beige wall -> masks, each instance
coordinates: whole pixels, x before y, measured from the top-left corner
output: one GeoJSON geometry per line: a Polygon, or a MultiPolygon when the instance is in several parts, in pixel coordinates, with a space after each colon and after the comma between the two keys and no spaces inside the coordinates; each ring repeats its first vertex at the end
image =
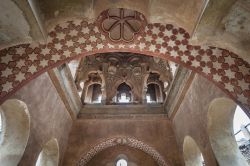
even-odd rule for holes
{"type": "Polygon", "coordinates": [[[180,152],[183,152],[183,144],[184,138],[188,135],[192,137],[197,144],[203,155],[205,162],[206,166],[216,166],[216,160],[210,144],[209,139],[207,132],[207,116],[208,108],[210,103],[214,98],[227,96],[217,87],[212,83],[206,79],[198,75],[196,75],[178,111],[173,120],[173,127],[175,132],[178,145],[180,152]]]}
{"type": "MultiPolygon", "coordinates": [[[[127,137],[131,137],[136,139],[142,141],[152,147],[160,153],[164,158],[167,163],[169,163],[169,166],[181,166],[179,154],[177,150],[177,145],[175,139],[174,133],[172,129],[171,122],[164,117],[156,117],[150,116],[152,117],[134,118],[117,118],[113,117],[112,119],[90,119],[82,118],[77,120],[72,129],[69,140],[69,145],[65,157],[63,166],[67,166],[76,165],[80,158],[89,151],[92,147],[109,138],[117,137],[122,136],[127,137]]],[[[112,153],[113,157],[123,152],[118,149],[120,148],[113,148],[117,151],[112,153]]],[[[141,163],[139,156],[138,158],[134,159],[133,162],[137,163],[141,163]]],[[[102,153],[102,158],[109,158],[109,156],[104,157],[103,155],[108,153],[102,153]]],[[[94,160],[89,163],[96,163],[94,160]]],[[[138,156],[138,152],[133,155],[138,156]]],[[[98,159],[99,157],[95,158],[98,159]]]]}
{"type": "Polygon", "coordinates": [[[31,124],[30,135],[26,149],[22,158],[18,166],[34,166],[40,152],[45,144],[53,138],[57,139],[59,146],[60,153],[59,155],[61,163],[67,145],[68,139],[68,134],[70,130],[72,125],[72,121],[64,105],[54,87],[46,72],[45,73],[32,81],[15,93],[11,98],[18,99],[26,103],[31,117],[31,124]]]}

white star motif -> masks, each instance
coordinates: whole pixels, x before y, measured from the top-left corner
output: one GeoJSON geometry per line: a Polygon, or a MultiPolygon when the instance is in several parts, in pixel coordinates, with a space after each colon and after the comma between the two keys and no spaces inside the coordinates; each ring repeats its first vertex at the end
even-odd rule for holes
{"type": "Polygon", "coordinates": [[[66,42],[66,44],[69,48],[70,47],[74,45],[74,42],[71,40],[70,40],[66,42]]]}
{"type": "Polygon", "coordinates": [[[162,45],[164,42],[165,41],[161,38],[159,36],[156,40],[156,44],[158,44],[162,45]]]}
{"type": "Polygon", "coordinates": [[[231,65],[235,64],[235,59],[229,56],[227,57],[225,57],[225,63],[228,63],[231,67],[231,65]]]}
{"type": "Polygon", "coordinates": [[[63,55],[67,56],[65,57],[70,57],[71,52],[68,50],[67,50],[63,52],[63,55]]]}
{"type": "Polygon", "coordinates": [[[133,44],[128,47],[130,48],[135,48],[135,46],[137,45],[133,44]]]}
{"type": "Polygon", "coordinates": [[[109,49],[110,48],[114,48],[114,45],[110,44],[108,44],[109,49]]]}
{"type": "Polygon", "coordinates": [[[79,32],[74,29],[70,31],[69,34],[71,36],[77,36],[78,33],[79,32]]]}
{"type": "Polygon", "coordinates": [[[22,60],[22,59],[18,61],[16,67],[21,68],[23,66],[25,66],[25,60],[22,60]]]}
{"type": "Polygon", "coordinates": [[[16,75],[16,76],[15,80],[20,82],[25,79],[25,77],[24,73],[20,72],[16,75]]]}
{"type": "Polygon", "coordinates": [[[216,73],[216,74],[213,75],[213,79],[218,82],[222,81],[221,80],[221,76],[216,73]]]}
{"type": "Polygon", "coordinates": [[[33,51],[29,56],[29,60],[33,62],[36,60],[37,60],[37,53],[36,55],[33,51]]]}
{"type": "Polygon", "coordinates": [[[6,82],[6,83],[2,85],[4,93],[5,92],[7,92],[11,90],[12,88],[12,83],[8,82],[6,82]]]}
{"type": "Polygon", "coordinates": [[[210,68],[207,66],[206,66],[202,68],[202,72],[208,75],[210,72],[210,68]]]}
{"type": "Polygon", "coordinates": [[[139,46],[140,50],[142,50],[146,47],[145,43],[140,43],[139,46]]]}
{"type": "Polygon", "coordinates": [[[163,36],[168,36],[169,37],[173,35],[172,31],[170,31],[166,29],[163,33],[165,35],[163,36]]]}
{"type": "Polygon", "coordinates": [[[8,54],[6,54],[6,55],[1,57],[1,63],[9,64],[7,63],[10,62],[12,59],[12,55],[8,54]]]}
{"type": "Polygon", "coordinates": [[[200,62],[195,59],[193,60],[191,65],[194,67],[196,67],[196,68],[200,66],[200,62]]]}
{"type": "Polygon", "coordinates": [[[82,33],[86,33],[85,34],[90,32],[89,28],[88,27],[84,27],[82,31],[84,32],[82,33]]]}
{"type": "Polygon", "coordinates": [[[88,51],[92,51],[93,47],[90,45],[86,45],[86,48],[84,48],[88,51]]]}
{"type": "Polygon", "coordinates": [[[62,49],[62,47],[61,43],[56,43],[55,46],[56,49],[58,50],[62,49]]]}
{"type": "Polygon", "coordinates": [[[2,77],[7,77],[12,74],[12,69],[6,68],[2,73],[2,77]]]}
{"type": "Polygon", "coordinates": [[[86,39],[82,37],[81,38],[80,37],[78,41],[80,45],[81,44],[82,44],[86,42],[86,39]]]}
{"type": "Polygon", "coordinates": [[[28,72],[32,73],[32,74],[36,72],[37,69],[36,68],[34,65],[32,65],[28,68],[28,72]]]}
{"type": "Polygon", "coordinates": [[[119,44],[118,47],[121,48],[125,48],[125,45],[121,44],[119,44]]]}
{"type": "Polygon", "coordinates": [[[104,40],[106,39],[104,35],[101,35],[101,39],[104,40]]]}
{"type": "Polygon", "coordinates": [[[159,51],[161,52],[159,53],[165,54],[167,50],[166,48],[162,47],[161,47],[159,51]]]}
{"type": "Polygon", "coordinates": [[[213,62],[213,67],[218,70],[219,69],[221,69],[221,65],[218,61],[214,61],[216,62],[213,62]]]}
{"type": "Polygon", "coordinates": [[[80,47],[78,47],[75,49],[75,53],[79,54],[83,52],[82,51],[80,47]]]}
{"type": "Polygon", "coordinates": [[[178,33],[176,36],[176,39],[180,41],[184,40],[185,39],[183,35],[183,34],[178,33]]]}
{"type": "Polygon", "coordinates": [[[168,45],[168,46],[172,47],[176,46],[175,41],[171,40],[167,43],[168,45]]]}
{"type": "Polygon", "coordinates": [[[250,84],[244,81],[244,78],[243,80],[239,80],[238,82],[243,91],[245,90],[249,90],[250,89],[249,85],[250,87],[250,84]]]}
{"type": "Polygon", "coordinates": [[[97,38],[95,36],[91,36],[90,39],[91,42],[96,42],[97,38]]]}
{"type": "Polygon", "coordinates": [[[247,105],[247,99],[244,95],[243,92],[242,94],[238,95],[237,96],[240,102],[241,101],[242,103],[246,103],[247,105]]]}
{"type": "Polygon", "coordinates": [[[60,55],[58,54],[54,54],[53,56],[52,54],[51,60],[53,60],[54,62],[58,62],[56,61],[60,60],[60,55]]]}
{"type": "Polygon", "coordinates": [[[186,63],[187,62],[189,61],[188,56],[184,54],[181,56],[181,60],[186,63]]]}
{"type": "Polygon", "coordinates": [[[154,52],[156,50],[156,46],[152,44],[151,44],[149,48],[150,51],[154,52]]]}
{"type": "Polygon", "coordinates": [[[151,42],[152,41],[152,37],[150,35],[146,35],[145,39],[147,42],[151,42]]]}
{"type": "Polygon", "coordinates": [[[170,56],[176,57],[175,58],[179,56],[177,52],[174,50],[173,49],[170,53],[170,56]]]}
{"type": "Polygon", "coordinates": [[[17,47],[19,48],[16,48],[16,54],[17,54],[21,55],[25,53],[25,48],[21,47],[17,47]]]}
{"type": "Polygon", "coordinates": [[[98,43],[96,47],[98,48],[96,49],[103,49],[104,47],[105,46],[101,43],[98,43]]]}
{"type": "Polygon", "coordinates": [[[187,49],[186,45],[181,45],[183,44],[179,45],[179,47],[178,47],[180,51],[184,52],[188,50],[187,49]]]}
{"type": "Polygon", "coordinates": [[[57,34],[57,38],[60,40],[66,39],[65,38],[65,34],[61,32],[62,33],[57,34]]]}
{"type": "Polygon", "coordinates": [[[159,28],[154,26],[152,30],[152,33],[158,35],[160,31],[159,28]]]}
{"type": "Polygon", "coordinates": [[[229,69],[230,70],[225,70],[225,76],[226,76],[230,79],[236,78],[235,77],[235,72],[233,72],[229,69]]]}
{"type": "Polygon", "coordinates": [[[50,49],[46,47],[45,48],[41,50],[41,54],[45,55],[50,53],[50,49]]]}
{"type": "Polygon", "coordinates": [[[190,52],[190,56],[191,55],[195,57],[200,54],[198,52],[198,51],[194,49],[193,48],[190,52]]]}
{"type": "Polygon", "coordinates": [[[47,66],[48,64],[48,60],[42,59],[44,60],[40,61],[40,65],[43,67],[47,66]]]}
{"type": "Polygon", "coordinates": [[[233,92],[234,90],[234,86],[229,83],[225,83],[225,89],[230,90],[228,91],[233,92]]]}

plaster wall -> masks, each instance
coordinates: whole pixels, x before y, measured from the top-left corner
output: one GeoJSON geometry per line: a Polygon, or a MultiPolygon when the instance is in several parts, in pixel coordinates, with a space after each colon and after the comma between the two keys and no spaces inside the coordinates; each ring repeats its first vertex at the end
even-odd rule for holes
{"type": "Polygon", "coordinates": [[[49,141],[54,138],[57,139],[59,146],[59,155],[60,161],[62,161],[67,144],[68,140],[68,135],[72,125],[72,121],[65,107],[58,94],[49,77],[47,73],[46,73],[36,78],[14,94],[11,98],[18,99],[26,103],[30,114],[31,119],[30,130],[30,136],[28,140],[28,143],[23,156],[18,166],[34,166],[42,149],[46,144],[49,141]]]}
{"type": "Polygon", "coordinates": [[[173,119],[173,126],[176,136],[178,147],[180,152],[183,153],[183,146],[184,138],[188,135],[192,137],[197,144],[204,158],[206,166],[217,166],[216,160],[209,141],[209,137],[207,133],[207,114],[210,102],[214,99],[218,97],[227,97],[224,93],[212,83],[206,79],[198,75],[196,75],[180,106],[178,111],[173,119]]]}
{"type": "MultiPolygon", "coordinates": [[[[127,118],[121,117],[119,118],[113,117],[111,118],[89,119],[81,118],[76,121],[73,126],[70,135],[69,141],[69,145],[65,156],[63,165],[65,166],[76,165],[80,158],[84,156],[88,152],[95,146],[107,139],[115,137],[131,137],[141,141],[157,150],[163,157],[167,163],[171,166],[180,166],[180,156],[177,147],[174,133],[172,129],[171,122],[165,117],[156,119],[151,117],[147,118],[127,118]]],[[[112,157],[124,152],[114,147],[113,149],[116,153],[112,152],[112,157]]],[[[101,158],[105,158],[110,159],[110,153],[102,153],[101,158]],[[102,156],[106,154],[108,156],[102,156]]],[[[134,157],[132,161],[136,163],[141,163],[140,158],[144,158],[142,156],[135,159],[134,157]]],[[[97,162],[98,161],[90,161],[90,165],[97,162]]],[[[140,155],[140,153],[133,154],[136,156],[140,155]]],[[[99,158],[101,156],[91,159],[94,160],[99,158]]]]}

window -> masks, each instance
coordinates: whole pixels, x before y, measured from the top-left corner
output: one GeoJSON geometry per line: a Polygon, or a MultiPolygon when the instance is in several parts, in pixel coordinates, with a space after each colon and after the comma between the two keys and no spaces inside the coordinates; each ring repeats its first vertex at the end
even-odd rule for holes
{"type": "Polygon", "coordinates": [[[127,161],[124,159],[119,159],[116,164],[116,166],[127,166],[127,161]]]}
{"type": "Polygon", "coordinates": [[[128,103],[132,101],[131,89],[130,86],[125,83],[123,83],[119,85],[117,89],[117,95],[118,103],[128,103]]]}
{"type": "Polygon", "coordinates": [[[94,104],[97,103],[101,103],[102,95],[101,85],[99,84],[93,84],[89,86],[88,89],[85,99],[85,103],[89,103],[90,105],[90,103],[94,104]]]}
{"type": "Polygon", "coordinates": [[[249,164],[250,162],[250,134],[249,130],[250,126],[250,120],[246,114],[244,112],[239,106],[237,106],[235,111],[233,123],[234,125],[234,135],[239,148],[241,152],[248,162],[249,164]]]}

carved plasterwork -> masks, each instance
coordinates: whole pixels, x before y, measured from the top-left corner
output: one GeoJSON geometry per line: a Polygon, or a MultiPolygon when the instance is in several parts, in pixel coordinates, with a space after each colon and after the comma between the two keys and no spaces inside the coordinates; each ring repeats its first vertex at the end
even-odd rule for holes
{"type": "Polygon", "coordinates": [[[159,84],[163,88],[163,82],[171,82],[172,78],[172,74],[167,61],[160,59],[158,61],[154,61],[152,57],[148,56],[143,56],[138,54],[124,53],[107,53],[105,54],[97,54],[94,56],[85,57],[79,65],[75,81],[78,88],[81,82],[87,82],[91,79],[89,75],[94,72],[99,73],[104,90],[106,93],[106,103],[113,103],[113,99],[117,93],[117,89],[120,84],[124,82],[130,86],[133,99],[133,103],[142,103],[145,98],[144,96],[145,94],[144,90],[147,85],[148,77],[151,72],[158,73],[159,77],[157,77],[159,84]]]}
{"type": "Polygon", "coordinates": [[[127,9],[120,8],[116,9],[110,9],[103,12],[102,13],[99,17],[101,24],[100,28],[109,38],[110,39],[115,42],[120,41],[130,42],[131,41],[135,38],[135,36],[143,30],[146,24],[146,18],[140,13],[136,11],[131,10],[127,9]]]}
{"type": "Polygon", "coordinates": [[[152,147],[148,145],[143,142],[133,138],[125,137],[117,137],[119,138],[114,138],[108,139],[105,141],[93,147],[92,149],[82,156],[78,163],[78,166],[84,166],[96,155],[102,151],[110,147],[113,147],[119,145],[129,146],[129,147],[141,150],[153,158],[159,166],[166,166],[168,165],[162,156],[152,147]]]}

